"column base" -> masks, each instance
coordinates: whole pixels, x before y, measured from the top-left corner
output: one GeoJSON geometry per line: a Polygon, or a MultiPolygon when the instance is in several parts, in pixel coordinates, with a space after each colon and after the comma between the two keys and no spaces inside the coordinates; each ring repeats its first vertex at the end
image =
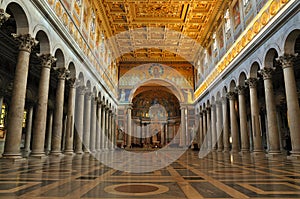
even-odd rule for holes
{"type": "Polygon", "coordinates": [[[278,151],[274,152],[269,152],[267,155],[266,153],[266,157],[270,158],[274,158],[278,159],[279,158],[283,158],[284,157],[282,153],[280,151],[276,152],[278,151]]]}
{"type": "Polygon", "coordinates": [[[63,156],[62,152],[57,152],[53,151],[49,154],[52,156],[57,156],[58,157],[63,156]]]}
{"type": "Polygon", "coordinates": [[[46,152],[31,152],[30,157],[37,158],[41,159],[47,157],[45,153],[46,152]]]}
{"type": "Polygon", "coordinates": [[[266,153],[265,155],[264,151],[254,151],[250,154],[255,157],[265,157],[266,153]]]}
{"type": "Polygon", "coordinates": [[[300,153],[298,152],[294,152],[292,151],[290,156],[287,156],[288,159],[295,160],[300,160],[300,153]]]}
{"type": "Polygon", "coordinates": [[[6,161],[15,162],[19,162],[26,161],[27,159],[22,157],[22,155],[20,154],[3,154],[1,158],[1,160],[6,161]]]}
{"type": "Polygon", "coordinates": [[[248,150],[241,150],[243,151],[239,152],[239,154],[244,155],[249,155],[250,153],[250,151],[248,150]]]}
{"type": "Polygon", "coordinates": [[[83,152],[82,151],[77,151],[79,152],[75,152],[75,155],[81,155],[79,156],[83,155],[83,152]]]}
{"type": "Polygon", "coordinates": [[[65,150],[64,153],[64,155],[68,155],[73,156],[74,155],[74,151],[72,150],[65,150]]]}

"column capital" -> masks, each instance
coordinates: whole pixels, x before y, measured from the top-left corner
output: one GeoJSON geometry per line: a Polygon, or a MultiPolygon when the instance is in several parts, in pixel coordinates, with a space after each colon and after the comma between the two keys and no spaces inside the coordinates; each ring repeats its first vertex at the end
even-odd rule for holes
{"type": "Polygon", "coordinates": [[[291,67],[293,67],[294,62],[298,56],[297,52],[296,54],[285,54],[277,58],[276,59],[277,62],[280,63],[283,69],[291,67]]]}
{"type": "Polygon", "coordinates": [[[222,98],[221,102],[222,100],[222,104],[227,103],[227,98],[228,100],[227,96],[220,97],[222,98]]]}
{"type": "Polygon", "coordinates": [[[52,64],[56,62],[57,60],[55,57],[50,54],[39,54],[38,56],[41,60],[42,63],[42,67],[46,68],[51,69],[52,64]]]}
{"type": "Polygon", "coordinates": [[[5,22],[6,21],[10,18],[10,15],[7,13],[6,13],[4,9],[0,9],[0,28],[5,22]]]}
{"type": "Polygon", "coordinates": [[[79,95],[84,95],[85,94],[87,90],[85,86],[82,85],[77,87],[79,95]]]}
{"type": "Polygon", "coordinates": [[[269,79],[273,78],[272,77],[272,73],[275,71],[275,67],[266,67],[262,69],[257,72],[262,75],[264,80],[269,79]]]}
{"type": "Polygon", "coordinates": [[[201,112],[203,115],[206,114],[207,110],[206,112],[206,109],[203,109],[201,112]]]}
{"type": "Polygon", "coordinates": [[[236,93],[231,91],[232,92],[228,92],[226,95],[226,97],[230,100],[235,100],[236,98],[236,93]]]}
{"type": "Polygon", "coordinates": [[[258,78],[249,78],[246,80],[247,86],[248,84],[250,88],[256,88],[258,80],[258,78]]]}
{"type": "Polygon", "coordinates": [[[30,34],[12,34],[13,38],[18,42],[19,42],[20,46],[19,44],[19,50],[21,51],[25,51],[31,53],[32,48],[38,44],[39,42],[32,37],[31,36],[30,34]]]}
{"type": "Polygon", "coordinates": [[[53,67],[54,70],[58,72],[58,79],[63,80],[65,80],[68,76],[70,73],[70,72],[67,68],[63,67],[53,67]]]}
{"type": "Polygon", "coordinates": [[[69,78],[67,82],[70,87],[71,88],[75,88],[79,86],[79,82],[78,79],[74,78],[69,78]]]}
{"type": "Polygon", "coordinates": [[[240,95],[244,95],[245,93],[245,91],[246,87],[241,85],[240,85],[235,88],[235,89],[239,96],[240,95]]]}
{"type": "Polygon", "coordinates": [[[91,100],[93,97],[93,92],[88,91],[85,93],[87,100],[91,100]]]}
{"type": "Polygon", "coordinates": [[[212,107],[211,105],[207,105],[206,108],[206,112],[210,112],[212,107]]]}

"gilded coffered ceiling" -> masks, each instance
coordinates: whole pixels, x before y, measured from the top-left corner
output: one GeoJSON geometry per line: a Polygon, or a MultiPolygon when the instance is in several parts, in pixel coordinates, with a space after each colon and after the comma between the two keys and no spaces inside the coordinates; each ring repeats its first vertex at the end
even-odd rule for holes
{"type": "Polygon", "coordinates": [[[220,17],[225,4],[226,0],[189,0],[187,1],[173,0],[98,0],[96,5],[103,16],[103,21],[107,38],[113,38],[113,44],[115,48],[117,56],[121,56],[120,61],[126,62],[139,61],[195,61],[195,57],[201,46],[205,46],[211,37],[214,25],[220,17]]]}

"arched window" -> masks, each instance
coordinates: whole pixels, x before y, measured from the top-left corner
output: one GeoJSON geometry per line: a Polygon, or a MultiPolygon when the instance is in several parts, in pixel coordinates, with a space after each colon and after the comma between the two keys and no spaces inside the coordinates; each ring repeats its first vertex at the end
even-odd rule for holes
{"type": "Polygon", "coordinates": [[[228,33],[230,32],[231,27],[231,23],[230,18],[229,9],[227,9],[224,16],[225,20],[225,32],[228,33]]]}

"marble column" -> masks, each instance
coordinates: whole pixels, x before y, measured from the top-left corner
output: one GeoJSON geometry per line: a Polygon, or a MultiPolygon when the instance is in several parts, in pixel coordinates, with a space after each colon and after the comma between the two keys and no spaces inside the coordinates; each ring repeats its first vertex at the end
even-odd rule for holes
{"type": "Polygon", "coordinates": [[[108,126],[108,132],[109,138],[108,149],[112,149],[112,112],[113,111],[109,110],[108,119],[109,117],[108,126]]]}
{"type": "Polygon", "coordinates": [[[199,142],[198,147],[201,148],[203,141],[203,114],[201,111],[199,114],[199,128],[198,126],[199,130],[199,142]]]}
{"type": "Polygon", "coordinates": [[[61,145],[62,141],[63,119],[64,99],[65,87],[65,81],[68,70],[62,66],[61,65],[62,68],[57,69],[58,73],[58,80],[56,90],[56,95],[55,108],[53,126],[52,140],[51,149],[51,155],[61,155],[62,151],[61,145]]]}
{"type": "Polygon", "coordinates": [[[34,123],[33,134],[32,147],[32,151],[31,156],[36,157],[43,157],[45,154],[44,150],[44,146],[46,130],[47,110],[48,102],[48,98],[50,79],[50,71],[52,64],[57,60],[52,55],[48,54],[44,54],[39,57],[42,59],[42,67],[39,84],[38,99],[34,123]]]}
{"type": "Polygon", "coordinates": [[[116,142],[116,115],[117,114],[113,113],[112,118],[112,149],[115,149],[117,147],[116,142]]]}
{"type": "Polygon", "coordinates": [[[4,9],[0,9],[0,28],[10,17],[11,16],[7,13],[6,13],[4,9]]]}
{"type": "Polygon", "coordinates": [[[185,122],[186,124],[185,119],[186,117],[185,116],[186,108],[181,106],[180,108],[181,112],[181,125],[180,123],[181,127],[180,136],[180,141],[179,146],[182,147],[186,146],[186,134],[185,129],[186,131],[185,122]]]}
{"type": "Polygon", "coordinates": [[[102,139],[103,139],[101,135],[102,135],[101,128],[102,130],[101,126],[102,122],[102,104],[100,99],[98,98],[97,115],[97,122],[96,120],[97,125],[96,132],[96,151],[98,151],[98,153],[101,149],[101,143],[102,139]]]}
{"type": "Polygon", "coordinates": [[[53,112],[51,109],[48,114],[47,130],[46,146],[46,150],[47,154],[49,154],[51,150],[51,139],[52,135],[53,119],[53,112]]]}
{"type": "Polygon", "coordinates": [[[228,98],[224,97],[222,99],[222,110],[223,126],[223,138],[224,152],[228,152],[230,150],[229,135],[229,123],[228,112],[227,103],[227,99],[228,98]]]}
{"type": "Polygon", "coordinates": [[[101,150],[104,150],[105,149],[105,145],[107,138],[106,134],[105,136],[105,132],[106,116],[106,108],[105,104],[102,104],[102,116],[101,131],[101,139],[102,137],[101,144],[101,150]]]}
{"type": "Polygon", "coordinates": [[[240,122],[241,143],[241,152],[249,152],[250,150],[250,145],[248,129],[247,124],[247,114],[246,110],[245,91],[245,87],[243,86],[237,86],[236,88],[238,95],[239,114],[240,122]]]}
{"type": "Polygon", "coordinates": [[[25,145],[25,152],[30,152],[31,134],[32,136],[32,126],[33,110],[33,104],[30,104],[27,115],[27,123],[26,128],[25,145]]]}
{"type": "Polygon", "coordinates": [[[222,121],[223,123],[222,118],[222,106],[221,102],[217,101],[216,104],[216,112],[217,122],[216,129],[217,135],[216,137],[218,145],[218,152],[224,151],[223,150],[224,147],[223,142],[223,134],[222,121]]]}
{"type": "Polygon", "coordinates": [[[110,116],[109,118],[110,111],[108,107],[106,107],[105,114],[106,119],[105,120],[105,134],[107,139],[106,140],[105,145],[105,149],[108,150],[109,148],[110,137],[109,130],[110,116]]]}
{"type": "Polygon", "coordinates": [[[93,97],[92,101],[91,114],[91,119],[90,123],[91,127],[90,142],[90,149],[91,153],[95,153],[96,152],[95,148],[96,150],[96,135],[97,131],[96,133],[97,127],[96,129],[97,125],[97,101],[98,99],[94,97],[93,97]]]}
{"type": "Polygon", "coordinates": [[[237,120],[235,105],[236,99],[236,93],[234,92],[229,92],[228,91],[227,96],[229,100],[230,110],[230,122],[231,128],[232,146],[232,152],[234,153],[239,152],[239,136],[237,120]]]}
{"type": "Polygon", "coordinates": [[[255,153],[262,152],[263,150],[262,143],[262,139],[260,126],[259,117],[259,106],[257,92],[257,83],[258,79],[256,78],[250,78],[248,79],[247,80],[247,84],[249,85],[250,93],[250,103],[252,128],[253,146],[253,152],[255,153]]]}
{"type": "Polygon", "coordinates": [[[84,86],[81,86],[77,88],[76,108],[75,115],[75,132],[74,130],[75,136],[74,134],[75,139],[75,143],[74,145],[76,154],[82,154],[83,152],[82,147],[83,149],[83,144],[82,146],[83,140],[83,130],[84,112],[84,102],[85,94],[86,90],[84,86]]]}
{"type": "Polygon", "coordinates": [[[214,103],[211,107],[211,129],[212,129],[211,133],[212,137],[211,135],[211,140],[212,150],[215,151],[216,151],[217,147],[217,138],[216,123],[216,106],[214,103]]]}
{"type": "Polygon", "coordinates": [[[74,134],[74,118],[75,108],[74,110],[75,105],[76,87],[76,82],[75,78],[73,78],[68,81],[69,87],[68,105],[67,116],[67,126],[66,135],[65,150],[65,154],[72,155],[73,153],[74,134]]]}
{"type": "Polygon", "coordinates": [[[91,123],[90,119],[91,117],[91,101],[93,97],[93,93],[91,92],[87,92],[85,95],[85,99],[84,116],[84,121],[83,128],[84,126],[83,135],[83,150],[85,153],[89,153],[90,151],[90,143],[91,123]]]}
{"type": "Polygon", "coordinates": [[[272,78],[272,74],[275,69],[276,68],[270,68],[266,67],[266,68],[260,70],[259,73],[263,74],[265,93],[265,98],[267,117],[268,136],[269,142],[269,154],[272,155],[280,154],[280,144],[278,128],[277,123],[276,111],[276,107],[273,88],[272,78]]]}
{"type": "Polygon", "coordinates": [[[207,127],[206,125],[207,129],[207,135],[206,133],[207,141],[207,150],[211,150],[212,148],[212,133],[211,118],[211,106],[207,106],[206,109],[206,113],[207,125],[206,123],[207,127]]]}
{"type": "Polygon", "coordinates": [[[3,157],[6,158],[21,158],[20,147],[21,143],[22,129],[23,116],[25,104],[26,93],[27,81],[29,65],[29,61],[32,47],[37,46],[37,41],[28,34],[26,35],[12,35],[19,43],[19,53],[16,66],[13,87],[11,100],[10,107],[8,114],[8,118],[7,131],[4,150],[3,157]]]}
{"type": "Polygon", "coordinates": [[[294,71],[294,62],[296,59],[298,55],[296,53],[295,55],[291,54],[286,54],[280,57],[276,60],[281,63],[283,70],[285,86],[286,98],[287,106],[287,110],[289,125],[290,134],[292,147],[292,156],[300,156],[300,123],[299,119],[300,117],[300,113],[297,90],[294,71]]]}
{"type": "Polygon", "coordinates": [[[203,116],[203,121],[202,119],[203,123],[203,128],[202,133],[203,131],[202,136],[202,143],[203,147],[201,148],[206,149],[207,149],[207,143],[205,142],[205,138],[207,135],[207,121],[206,117],[207,119],[206,115],[207,111],[206,110],[202,110],[203,116]]]}
{"type": "Polygon", "coordinates": [[[128,122],[127,131],[127,144],[126,142],[127,147],[130,147],[131,145],[131,131],[132,121],[131,116],[132,108],[131,104],[129,107],[128,105],[127,112],[127,118],[128,122]]]}

